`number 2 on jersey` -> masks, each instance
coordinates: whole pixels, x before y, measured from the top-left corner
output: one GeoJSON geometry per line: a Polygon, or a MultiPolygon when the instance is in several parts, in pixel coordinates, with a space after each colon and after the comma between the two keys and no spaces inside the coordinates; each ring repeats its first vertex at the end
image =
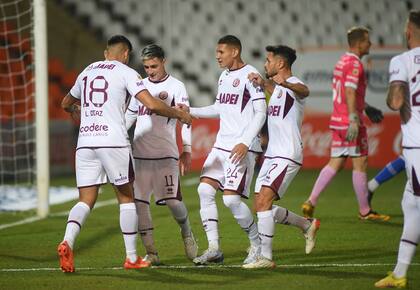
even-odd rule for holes
{"type": "Polygon", "coordinates": [[[106,79],[102,76],[96,76],[89,84],[89,98],[87,98],[87,96],[86,92],[88,88],[87,87],[87,82],[88,80],[86,75],[83,79],[84,86],[83,93],[83,107],[89,107],[89,102],[93,104],[96,107],[102,107],[108,99],[108,95],[107,90],[109,85],[106,79]],[[95,93],[95,97],[94,99],[94,95],[95,93]]]}

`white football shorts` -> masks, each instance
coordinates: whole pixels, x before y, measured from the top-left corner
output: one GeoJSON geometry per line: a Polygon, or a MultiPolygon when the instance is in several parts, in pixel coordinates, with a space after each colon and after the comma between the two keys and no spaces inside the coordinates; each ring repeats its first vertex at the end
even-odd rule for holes
{"type": "Polygon", "coordinates": [[[291,182],[298,172],[301,166],[294,162],[290,160],[276,157],[276,158],[265,157],[264,161],[256,181],[255,190],[256,193],[259,193],[262,187],[268,187],[272,189],[277,195],[277,199],[282,198],[291,182]]]}
{"type": "Polygon", "coordinates": [[[219,190],[228,190],[236,192],[243,197],[249,198],[250,190],[250,185],[252,181],[257,154],[252,152],[248,152],[245,158],[237,164],[233,164],[229,158],[230,154],[230,151],[214,148],[213,148],[205,161],[200,178],[204,178],[205,177],[217,181],[219,184],[219,190]]]}
{"type": "Polygon", "coordinates": [[[130,147],[100,148],[93,148],[83,147],[76,150],[76,173],[77,187],[84,187],[105,184],[108,178],[109,182],[117,186],[126,184],[134,180],[134,170],[130,147]]]}
{"type": "Polygon", "coordinates": [[[135,174],[136,178],[134,184],[135,200],[150,204],[150,199],[152,194],[153,194],[156,205],[165,205],[167,199],[176,199],[181,201],[182,197],[180,187],[179,171],[178,160],[171,158],[164,159],[156,160],[135,159],[135,174]]]}

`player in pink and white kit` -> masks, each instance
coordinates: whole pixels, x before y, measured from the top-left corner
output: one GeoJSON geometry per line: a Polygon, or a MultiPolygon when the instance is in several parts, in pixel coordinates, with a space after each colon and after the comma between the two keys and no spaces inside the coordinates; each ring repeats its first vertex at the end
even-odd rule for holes
{"type": "Polygon", "coordinates": [[[146,262],[137,256],[136,246],[137,234],[137,213],[134,201],[132,183],[134,179],[134,172],[130,145],[126,128],[124,115],[127,105],[127,96],[132,96],[138,99],[150,110],[157,113],[190,124],[192,120],[188,113],[168,106],[150,95],[136,71],[127,66],[132,46],[129,40],[120,34],[109,38],[104,54],[105,60],[90,64],[78,77],[75,84],[62,101],[62,107],[75,118],[81,117],[78,141],[76,153],[76,178],[79,191],[79,201],[71,210],[69,214],[64,238],[57,249],[60,260],[60,265],[63,272],[74,272],[73,252],[75,240],[96,201],[100,185],[106,183],[108,179],[113,185],[120,207],[120,225],[124,240],[126,251],[126,259],[123,268],[130,269],[142,268],[150,266],[150,262],[146,262]]]}
{"type": "Polygon", "coordinates": [[[339,60],[334,68],[333,77],[333,110],[330,122],[330,127],[332,135],[331,154],[331,158],[328,164],[322,169],[309,198],[302,206],[303,214],[307,217],[312,217],[315,206],[321,193],[331,181],[338,171],[342,169],[348,157],[351,157],[353,165],[353,185],[357,198],[359,206],[359,218],[371,220],[388,220],[390,216],[379,214],[371,209],[368,202],[367,169],[368,142],[366,128],[363,122],[363,110],[373,123],[382,121],[382,112],[372,107],[365,103],[365,94],[367,83],[363,65],[361,58],[369,53],[371,44],[369,36],[369,30],[363,27],[354,27],[348,31],[347,35],[349,47],[349,51],[344,54],[339,60]]]}
{"type": "Polygon", "coordinates": [[[400,242],[397,263],[393,271],[386,277],[374,284],[379,288],[403,288],[407,287],[407,274],[408,268],[415,254],[416,247],[420,241],[420,228],[419,224],[420,220],[420,10],[410,12],[405,31],[407,43],[409,51],[403,53],[392,58],[389,68],[389,88],[387,100],[388,107],[395,111],[400,111],[401,120],[402,142],[403,154],[406,164],[407,181],[402,200],[402,207],[404,215],[404,227],[400,242]]]}
{"type": "Polygon", "coordinates": [[[214,146],[203,166],[198,192],[200,199],[200,213],[204,229],[205,229],[209,245],[208,249],[200,256],[192,261],[198,265],[222,262],[224,257],[220,249],[218,227],[218,213],[215,198],[217,189],[223,190],[223,202],[231,211],[235,219],[248,236],[251,246],[247,257],[244,261],[244,265],[256,259],[259,249],[258,229],[251,212],[247,205],[242,201],[241,197],[249,198],[249,187],[252,180],[257,153],[262,151],[259,139],[257,136],[265,120],[266,114],[266,105],[265,96],[261,88],[256,88],[248,79],[249,73],[259,73],[253,66],[244,63],[241,57],[242,46],[239,39],[231,34],[219,39],[216,50],[216,57],[220,67],[225,68],[219,77],[218,90],[215,103],[210,106],[199,108],[191,108],[191,115],[202,118],[220,117],[220,126],[214,146]]]}

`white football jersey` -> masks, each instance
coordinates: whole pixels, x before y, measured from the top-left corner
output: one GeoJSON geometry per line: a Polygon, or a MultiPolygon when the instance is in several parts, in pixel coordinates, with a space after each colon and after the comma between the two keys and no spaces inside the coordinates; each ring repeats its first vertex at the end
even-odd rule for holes
{"type": "MultiPolygon", "coordinates": [[[[293,91],[277,84],[269,101],[267,114],[268,118],[268,134],[269,140],[265,156],[270,157],[281,157],[295,162],[301,164],[303,160],[303,156],[302,152],[303,148],[301,136],[301,129],[303,118],[305,99],[297,98],[293,91]]],[[[287,82],[294,83],[304,83],[296,77],[292,76],[287,79],[287,82]]]]}
{"type": "Polygon", "coordinates": [[[80,73],[74,85],[70,91],[70,94],[81,101],[81,120],[77,148],[86,147],[124,147],[130,145],[126,128],[124,114],[127,106],[126,102],[129,96],[134,96],[141,91],[146,89],[141,78],[136,71],[122,63],[117,61],[100,61],[91,64],[80,73]]]}
{"type": "MultiPolygon", "coordinates": [[[[133,154],[134,158],[147,159],[178,158],[179,154],[176,138],[176,129],[177,119],[173,119],[157,115],[153,113],[142,104],[139,100],[132,98],[128,109],[133,112],[137,112],[137,118],[133,142],[133,154]]],[[[169,106],[173,107],[177,104],[184,104],[189,106],[189,99],[184,85],[181,81],[169,75],[159,82],[151,82],[148,78],[143,80],[146,87],[154,98],[158,98],[169,106]]]]}
{"type": "MultiPolygon", "coordinates": [[[[241,68],[236,70],[226,70],[221,73],[218,83],[218,89],[215,104],[219,113],[220,122],[220,126],[214,147],[231,151],[233,147],[239,143],[241,137],[247,129],[255,114],[253,106],[253,102],[266,102],[264,93],[260,87],[255,88],[252,83],[248,80],[248,76],[251,72],[258,73],[258,71],[252,66],[248,64],[241,68]]],[[[262,152],[259,138],[255,137],[249,147],[249,151],[262,152]]]]}
{"type": "Polygon", "coordinates": [[[420,148],[420,47],[418,47],[393,57],[390,63],[389,74],[390,75],[389,82],[398,81],[402,81],[407,83],[409,87],[409,100],[410,108],[409,108],[411,117],[406,124],[401,123],[402,134],[403,138],[402,143],[402,147],[413,147],[420,148]]]}

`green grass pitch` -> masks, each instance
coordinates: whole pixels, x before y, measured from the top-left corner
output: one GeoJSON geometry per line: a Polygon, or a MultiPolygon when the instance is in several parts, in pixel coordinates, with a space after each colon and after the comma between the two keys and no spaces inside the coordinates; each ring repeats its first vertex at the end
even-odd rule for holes
{"type": "MultiPolygon", "coordinates": [[[[125,255],[118,220],[119,212],[117,203],[94,209],[83,228],[75,244],[75,273],[65,274],[59,270],[56,248],[63,236],[67,217],[63,212],[69,210],[74,202],[51,207],[52,215],[47,219],[0,230],[0,289],[161,289],[303,289],[375,289],[372,285],[394,267],[396,260],[403,219],[400,203],[405,182],[404,172],[376,191],[373,203],[375,210],[392,215],[390,222],[373,222],[359,221],[357,217],[357,205],[351,182],[351,171],[342,171],[320,198],[315,214],[321,221],[321,227],[318,233],[317,244],[312,254],[305,256],[303,236],[298,229],[277,224],[274,242],[274,258],[278,267],[273,270],[243,270],[239,266],[246,255],[247,238],[223,204],[220,193],[218,193],[219,222],[222,248],[225,255],[224,267],[195,267],[186,259],[178,227],[166,207],[152,205],[156,244],[162,261],[166,267],[127,271],[121,268],[125,255]]],[[[284,198],[277,203],[299,214],[300,205],[307,197],[319,171],[301,171],[292,183],[284,198]]],[[[199,203],[195,185],[183,186],[183,196],[190,213],[190,219],[201,253],[207,246],[205,235],[199,217],[199,203]]],[[[420,289],[420,255],[418,252],[409,271],[409,289],[420,289]]],[[[35,215],[32,211],[20,213],[0,213],[0,225],[8,224],[35,215]]],[[[115,199],[110,186],[106,186],[98,201],[115,199]]],[[[54,184],[74,185],[74,178],[54,180],[54,184]]],[[[198,179],[197,175],[190,174],[184,180],[198,179]]],[[[143,255],[144,251],[139,240],[138,252],[143,255]]]]}

